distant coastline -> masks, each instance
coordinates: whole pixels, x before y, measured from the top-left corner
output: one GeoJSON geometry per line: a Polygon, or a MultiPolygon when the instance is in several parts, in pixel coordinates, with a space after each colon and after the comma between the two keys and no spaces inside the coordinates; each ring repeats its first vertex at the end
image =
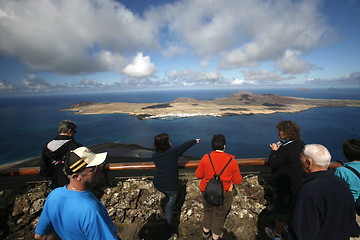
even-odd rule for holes
{"type": "Polygon", "coordinates": [[[63,111],[72,111],[75,115],[98,114],[108,114],[119,113],[128,114],[143,120],[151,119],[170,120],[189,117],[208,116],[221,117],[235,115],[270,114],[282,112],[285,113],[295,113],[305,111],[312,108],[325,107],[360,107],[360,100],[315,99],[299,98],[282,96],[270,94],[266,94],[256,95],[246,91],[239,91],[226,98],[221,98],[210,100],[199,100],[192,98],[179,98],[171,102],[159,103],[139,103],[117,102],[98,103],[86,102],[80,102],[63,111]]]}

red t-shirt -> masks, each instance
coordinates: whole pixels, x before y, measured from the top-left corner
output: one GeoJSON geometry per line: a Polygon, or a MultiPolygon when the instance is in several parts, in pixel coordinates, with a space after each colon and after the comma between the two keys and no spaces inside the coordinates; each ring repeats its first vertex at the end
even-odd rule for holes
{"type": "MultiPolygon", "coordinates": [[[[223,182],[223,187],[226,192],[231,186],[232,188],[232,183],[236,184],[240,184],[242,182],[242,178],[239,167],[235,159],[235,156],[219,151],[214,151],[210,153],[211,157],[216,173],[216,174],[220,174],[220,173],[226,164],[231,158],[233,159],[226,168],[220,177],[223,182]]],[[[207,183],[210,179],[214,177],[214,171],[210,162],[209,155],[206,153],[200,161],[195,173],[197,178],[201,178],[200,187],[201,192],[205,191],[207,183]]]]}

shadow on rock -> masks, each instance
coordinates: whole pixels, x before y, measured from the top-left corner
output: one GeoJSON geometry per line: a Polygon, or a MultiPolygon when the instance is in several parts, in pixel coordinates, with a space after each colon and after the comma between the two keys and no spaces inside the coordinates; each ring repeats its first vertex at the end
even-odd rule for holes
{"type": "MultiPolygon", "coordinates": [[[[161,199],[160,204],[162,211],[162,215],[156,214],[152,214],[147,220],[147,221],[141,229],[139,233],[139,238],[146,240],[161,239],[164,235],[165,228],[166,222],[164,213],[165,209],[165,205],[167,200],[165,196],[161,199]]],[[[178,227],[181,222],[180,220],[181,214],[181,210],[185,201],[186,191],[186,185],[187,181],[181,181],[180,183],[178,199],[175,205],[174,212],[173,224],[172,229],[172,233],[179,235],[178,227]]]]}
{"type": "Polygon", "coordinates": [[[161,239],[161,235],[162,237],[164,234],[164,219],[160,216],[154,213],[148,218],[147,223],[143,225],[143,226],[139,232],[139,238],[143,240],[150,240],[161,239]]]}

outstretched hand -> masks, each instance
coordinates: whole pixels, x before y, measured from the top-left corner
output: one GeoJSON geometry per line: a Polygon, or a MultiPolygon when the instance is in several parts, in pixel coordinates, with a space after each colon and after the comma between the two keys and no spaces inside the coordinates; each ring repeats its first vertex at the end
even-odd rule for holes
{"type": "Polygon", "coordinates": [[[199,143],[200,142],[200,138],[194,140],[196,140],[196,143],[199,143]]]}

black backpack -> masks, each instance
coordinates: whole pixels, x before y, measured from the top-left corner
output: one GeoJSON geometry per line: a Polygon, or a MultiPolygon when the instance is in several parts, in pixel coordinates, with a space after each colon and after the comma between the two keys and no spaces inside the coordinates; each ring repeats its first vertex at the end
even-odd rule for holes
{"type": "Polygon", "coordinates": [[[210,154],[208,154],[212,167],[214,171],[214,177],[210,179],[210,180],[207,184],[204,193],[204,198],[207,202],[217,206],[222,205],[224,200],[223,184],[220,178],[221,175],[230,162],[231,162],[232,158],[230,158],[230,159],[219,174],[217,175],[211,158],[210,154]]]}
{"type": "MultiPolygon", "coordinates": [[[[359,196],[355,202],[355,207],[357,215],[359,215],[360,217],[360,198],[359,196]]],[[[353,168],[349,166],[345,166],[343,167],[347,168],[357,175],[359,178],[360,180],[360,175],[358,171],[353,168]]]]}

